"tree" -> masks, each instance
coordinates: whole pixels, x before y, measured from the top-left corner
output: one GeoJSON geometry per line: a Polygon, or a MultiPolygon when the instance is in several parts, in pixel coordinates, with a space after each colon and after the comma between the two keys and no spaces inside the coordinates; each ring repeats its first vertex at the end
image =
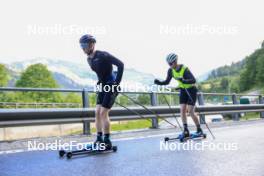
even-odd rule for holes
{"type": "Polygon", "coordinates": [[[239,82],[239,77],[237,77],[233,79],[230,84],[230,89],[232,92],[239,93],[240,89],[239,82]]]}
{"type": "Polygon", "coordinates": [[[216,70],[213,70],[210,74],[208,78],[211,79],[215,79],[217,77],[217,73],[216,70]]]}
{"type": "Polygon", "coordinates": [[[138,96],[137,99],[138,102],[143,105],[149,105],[150,103],[150,95],[148,94],[142,94],[138,96]]]}
{"type": "Polygon", "coordinates": [[[72,103],[79,104],[79,106],[82,106],[82,98],[80,94],[74,93],[67,93],[66,97],[63,99],[63,102],[68,103],[72,103]]]}
{"type": "Polygon", "coordinates": [[[224,77],[223,79],[222,77],[220,84],[222,89],[227,90],[229,85],[229,80],[228,79],[224,77]]]}
{"type": "Polygon", "coordinates": [[[97,98],[96,94],[90,94],[89,97],[89,101],[90,107],[95,107],[96,106],[96,102],[97,98]]]}
{"type": "Polygon", "coordinates": [[[239,83],[240,87],[240,90],[243,91],[248,90],[250,88],[250,84],[248,84],[249,80],[249,78],[246,70],[244,70],[240,75],[239,83]]]}
{"type": "Polygon", "coordinates": [[[64,102],[69,103],[82,103],[81,95],[76,93],[68,93],[64,99],[64,102]]]}
{"type": "MultiPolygon", "coordinates": [[[[8,74],[7,70],[3,64],[0,64],[0,87],[3,87],[7,85],[8,83],[8,74]]],[[[7,98],[7,94],[4,92],[0,92],[0,102],[5,102],[7,98]]]]}
{"type": "MultiPolygon", "coordinates": [[[[42,88],[57,88],[59,87],[56,82],[56,81],[53,77],[51,72],[49,71],[45,65],[41,64],[35,64],[30,66],[22,73],[22,74],[20,78],[16,83],[16,87],[21,87],[42,88]]],[[[23,100],[27,102],[33,102],[31,101],[40,102],[60,102],[62,101],[61,97],[59,93],[49,92],[27,92],[21,94],[23,100]]]]}
{"type": "Polygon", "coordinates": [[[253,54],[246,58],[246,63],[244,71],[241,73],[240,78],[240,83],[241,91],[245,91],[248,90],[256,85],[260,85],[263,80],[263,64],[264,48],[256,50],[253,54]]]}
{"type": "Polygon", "coordinates": [[[117,99],[120,104],[125,106],[129,105],[129,101],[128,98],[122,95],[119,95],[117,99]]]}
{"type": "Polygon", "coordinates": [[[0,64],[0,87],[6,86],[8,83],[8,73],[6,67],[2,64],[0,64]]]}
{"type": "Polygon", "coordinates": [[[35,64],[30,66],[29,66],[22,74],[20,78],[16,83],[16,87],[26,87],[43,88],[57,88],[59,87],[53,77],[51,72],[49,71],[45,65],[41,64],[35,64]]]}
{"type": "Polygon", "coordinates": [[[249,90],[255,83],[256,71],[255,66],[256,68],[256,56],[257,55],[253,54],[252,55],[246,58],[246,63],[245,70],[241,73],[240,77],[241,79],[240,84],[242,92],[243,91],[249,90]]]}
{"type": "Polygon", "coordinates": [[[261,56],[257,58],[257,62],[256,69],[257,70],[256,79],[258,85],[263,86],[264,84],[264,54],[262,55],[261,56]]]}

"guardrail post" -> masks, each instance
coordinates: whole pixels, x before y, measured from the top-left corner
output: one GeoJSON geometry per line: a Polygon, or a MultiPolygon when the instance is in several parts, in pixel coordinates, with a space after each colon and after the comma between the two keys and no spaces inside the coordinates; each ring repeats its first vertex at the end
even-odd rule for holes
{"type": "MultiPolygon", "coordinates": [[[[236,114],[232,114],[233,120],[235,121],[239,121],[240,119],[240,113],[234,113],[236,114]]],[[[237,96],[238,95],[234,94],[232,96],[232,101],[234,105],[236,104],[240,104],[239,103],[237,100],[237,96]]]]}
{"type": "MultiPolygon", "coordinates": [[[[83,108],[88,108],[89,106],[89,100],[88,91],[84,88],[82,92],[82,100],[83,108]]],[[[85,135],[89,135],[91,134],[91,130],[90,123],[89,121],[83,121],[83,134],[85,135]]]]}
{"type": "MultiPolygon", "coordinates": [[[[199,92],[198,95],[198,104],[203,106],[204,104],[204,97],[202,92],[199,92]]],[[[205,115],[199,115],[200,124],[205,124],[205,115]]]]}
{"type": "MultiPolygon", "coordinates": [[[[259,104],[264,104],[264,99],[262,95],[259,95],[259,104]]],[[[260,112],[260,118],[264,118],[264,112],[260,112]]]]}
{"type": "MultiPolygon", "coordinates": [[[[151,105],[153,106],[157,106],[158,105],[157,100],[157,94],[152,92],[150,95],[151,97],[151,105]]],[[[153,119],[152,117],[152,127],[151,128],[157,129],[159,127],[158,120],[155,116],[153,119]]]]}

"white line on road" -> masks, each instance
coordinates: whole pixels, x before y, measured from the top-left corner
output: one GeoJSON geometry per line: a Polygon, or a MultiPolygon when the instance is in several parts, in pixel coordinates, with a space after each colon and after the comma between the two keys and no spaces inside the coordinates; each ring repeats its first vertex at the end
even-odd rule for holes
{"type": "MultiPolygon", "coordinates": [[[[175,135],[175,133],[169,133],[165,134],[162,134],[152,135],[137,137],[131,137],[116,139],[111,140],[114,142],[123,141],[136,140],[140,139],[153,138],[157,137],[168,136],[175,135]]],[[[19,150],[14,150],[0,151],[0,155],[7,154],[18,153],[25,152],[40,151],[38,150],[33,150],[21,149],[17,149],[19,150]]],[[[77,144],[83,145],[87,144],[87,142],[85,143],[79,143],[77,144]]]]}

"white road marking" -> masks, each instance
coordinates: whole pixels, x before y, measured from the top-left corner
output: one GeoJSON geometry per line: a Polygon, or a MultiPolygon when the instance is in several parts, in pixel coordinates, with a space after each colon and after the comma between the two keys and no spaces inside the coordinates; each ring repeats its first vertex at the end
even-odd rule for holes
{"type": "MultiPolygon", "coordinates": [[[[116,139],[111,140],[114,142],[123,141],[136,140],[140,139],[153,138],[157,137],[168,136],[175,135],[175,133],[169,133],[165,134],[162,134],[152,135],[137,137],[131,137],[116,139]]],[[[0,155],[7,154],[18,153],[25,152],[40,151],[38,150],[32,150],[24,149],[20,149],[18,150],[14,150],[0,151],[0,155]]],[[[87,144],[87,142],[85,143],[79,143],[77,144],[83,145],[87,144]]]]}
{"type": "MultiPolygon", "coordinates": [[[[170,133],[151,135],[144,136],[138,137],[131,137],[116,139],[111,140],[113,141],[125,141],[134,140],[150,138],[160,137],[176,135],[175,131],[174,133],[170,133]]],[[[263,123],[252,123],[254,124],[249,123],[247,124],[230,125],[226,126],[218,127],[214,128],[213,132],[216,131],[220,131],[224,129],[229,129],[234,127],[235,126],[237,128],[244,128],[246,126],[263,125],[263,123]]],[[[21,149],[17,149],[19,150],[14,150],[0,151],[0,155],[7,154],[18,153],[25,152],[38,151],[40,150],[35,150],[21,149]]],[[[82,145],[87,144],[87,142],[85,143],[78,143],[82,145]]]]}

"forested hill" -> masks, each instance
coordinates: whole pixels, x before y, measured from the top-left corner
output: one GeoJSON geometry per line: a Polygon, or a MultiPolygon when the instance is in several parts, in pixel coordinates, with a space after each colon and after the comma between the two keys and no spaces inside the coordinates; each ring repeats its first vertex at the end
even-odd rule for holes
{"type": "Polygon", "coordinates": [[[240,90],[243,91],[251,89],[255,87],[257,87],[262,88],[264,85],[264,41],[262,44],[262,48],[261,48],[257,50],[252,54],[246,58],[246,63],[245,67],[240,75],[240,90]]]}
{"type": "Polygon", "coordinates": [[[242,72],[240,71],[244,68],[246,61],[245,63],[245,59],[242,60],[238,62],[234,63],[233,63],[230,65],[228,65],[222,66],[216,69],[212,70],[213,71],[209,74],[208,79],[213,79],[226,76],[231,76],[238,75],[242,72]]]}
{"type": "Polygon", "coordinates": [[[264,41],[261,46],[261,48],[257,49],[252,53],[248,56],[247,56],[242,60],[236,63],[232,63],[230,66],[226,65],[213,70],[209,75],[207,80],[204,81],[199,84],[199,88],[203,91],[208,92],[243,92],[251,90],[258,90],[263,91],[264,81],[264,41]]]}

